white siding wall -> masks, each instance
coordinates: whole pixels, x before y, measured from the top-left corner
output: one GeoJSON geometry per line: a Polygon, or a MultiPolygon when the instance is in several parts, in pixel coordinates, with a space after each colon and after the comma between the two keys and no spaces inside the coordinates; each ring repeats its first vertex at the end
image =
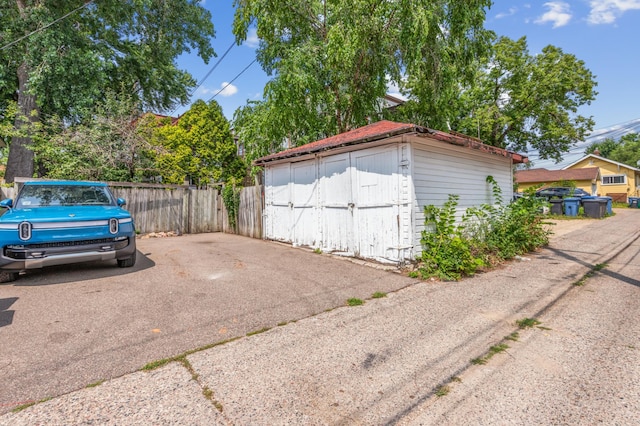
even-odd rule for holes
{"type": "Polygon", "coordinates": [[[502,190],[503,202],[509,202],[513,195],[512,168],[511,159],[438,142],[425,140],[413,145],[412,173],[415,190],[414,213],[414,232],[415,256],[421,251],[420,241],[421,233],[424,228],[424,206],[429,205],[442,206],[450,194],[458,195],[458,215],[460,218],[467,208],[495,202],[492,198],[492,185],[486,182],[487,176],[492,175],[502,190]]]}
{"type": "Polygon", "coordinates": [[[402,142],[335,154],[304,161],[267,166],[265,172],[265,238],[289,242],[369,258],[394,261],[411,260],[421,251],[420,242],[421,233],[424,228],[424,206],[431,204],[441,206],[451,194],[458,194],[460,215],[468,207],[491,202],[491,185],[486,183],[486,177],[491,174],[501,187],[505,202],[512,198],[512,171],[510,159],[422,138],[411,138],[402,142]]]}

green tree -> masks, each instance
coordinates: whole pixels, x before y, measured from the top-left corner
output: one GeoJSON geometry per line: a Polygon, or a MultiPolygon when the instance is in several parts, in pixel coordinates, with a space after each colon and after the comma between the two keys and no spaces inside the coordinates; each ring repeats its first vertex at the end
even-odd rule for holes
{"type": "Polygon", "coordinates": [[[633,167],[637,167],[640,160],[640,134],[636,133],[630,133],[621,137],[616,147],[612,150],[607,158],[633,167]]]}
{"type": "Polygon", "coordinates": [[[196,48],[203,60],[208,61],[214,52],[210,44],[214,31],[209,12],[196,0],[127,0],[123,1],[107,0],[92,1],[76,0],[0,0],[0,42],[2,46],[2,59],[0,66],[0,108],[7,103],[7,97],[15,97],[18,105],[11,142],[6,177],[10,183],[15,176],[32,176],[34,171],[32,144],[41,121],[55,115],[66,123],[80,121],[108,87],[126,87],[128,92],[138,97],[143,108],[163,111],[187,100],[189,91],[196,83],[188,72],[176,68],[175,57],[196,48]]]}
{"type": "Polygon", "coordinates": [[[159,174],[154,159],[167,151],[160,144],[154,144],[154,134],[159,124],[154,115],[150,114],[141,116],[137,108],[138,101],[131,95],[120,98],[112,91],[107,91],[104,100],[97,103],[82,123],[69,125],[58,119],[48,119],[47,131],[39,133],[34,149],[40,175],[48,178],[101,180],[108,181],[139,181],[159,174]]]}
{"type": "Polygon", "coordinates": [[[538,150],[541,158],[560,160],[573,144],[583,140],[595,125],[591,118],[576,114],[579,107],[592,101],[596,97],[594,76],[585,66],[584,62],[556,47],[550,45],[543,48],[541,54],[531,55],[528,50],[525,36],[516,41],[501,36],[495,43],[491,54],[483,66],[479,67],[473,85],[464,86],[458,105],[458,118],[451,121],[452,128],[460,132],[477,137],[491,145],[525,152],[531,148],[538,150]]]}
{"type": "Polygon", "coordinates": [[[259,124],[262,136],[250,143],[261,144],[257,151],[265,152],[286,139],[294,146],[352,129],[379,117],[381,106],[380,101],[386,93],[388,83],[393,82],[421,98],[423,105],[446,104],[445,99],[468,73],[468,68],[477,54],[484,51],[489,40],[483,26],[486,8],[491,5],[491,0],[397,0],[383,1],[357,0],[315,1],[237,0],[234,30],[238,40],[245,39],[250,25],[255,25],[261,41],[257,57],[264,70],[273,77],[265,86],[264,101],[247,106],[236,117],[235,128],[243,134],[245,123],[259,124]]]}
{"type": "Polygon", "coordinates": [[[599,155],[605,158],[609,158],[611,152],[618,146],[618,142],[610,138],[608,138],[600,142],[595,142],[589,145],[585,150],[585,155],[592,154],[597,150],[599,151],[599,155]]]}
{"type": "Polygon", "coordinates": [[[183,183],[185,179],[200,187],[215,182],[226,181],[232,177],[241,178],[245,175],[245,168],[241,159],[237,155],[237,148],[230,130],[230,124],[223,114],[220,106],[214,99],[208,103],[198,99],[191,107],[179,120],[175,125],[161,127],[157,130],[164,145],[167,150],[166,154],[160,155],[157,159],[164,181],[168,183],[183,183]]]}

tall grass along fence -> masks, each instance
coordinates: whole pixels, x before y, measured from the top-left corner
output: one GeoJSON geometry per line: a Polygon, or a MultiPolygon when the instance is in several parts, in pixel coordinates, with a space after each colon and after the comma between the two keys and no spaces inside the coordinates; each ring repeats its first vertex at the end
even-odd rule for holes
{"type": "MultiPolygon", "coordinates": [[[[221,232],[234,233],[255,238],[262,238],[262,186],[244,187],[241,191],[235,230],[231,227],[220,191],[215,188],[195,189],[184,186],[114,182],[108,184],[115,196],[126,200],[126,209],[130,211],[135,220],[136,230],[140,233],[162,232],[191,233],[221,232]]],[[[0,188],[2,198],[15,198],[22,179],[13,186],[0,188]]]]}

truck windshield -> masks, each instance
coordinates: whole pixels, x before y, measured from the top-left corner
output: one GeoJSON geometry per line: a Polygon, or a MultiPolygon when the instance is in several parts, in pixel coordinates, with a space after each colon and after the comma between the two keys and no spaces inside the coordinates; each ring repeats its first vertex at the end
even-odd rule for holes
{"type": "Polygon", "coordinates": [[[25,185],[22,189],[18,197],[16,204],[17,208],[43,207],[52,206],[96,205],[115,205],[112,196],[106,187],[102,186],[60,185],[25,185]]]}

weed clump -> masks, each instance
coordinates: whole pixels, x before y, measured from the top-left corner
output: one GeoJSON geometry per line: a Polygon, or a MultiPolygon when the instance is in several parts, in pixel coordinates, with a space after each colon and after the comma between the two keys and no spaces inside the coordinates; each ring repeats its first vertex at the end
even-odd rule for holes
{"type": "Polygon", "coordinates": [[[507,205],[503,204],[501,189],[492,176],[487,176],[486,181],[491,185],[494,203],[467,209],[458,224],[457,219],[459,196],[451,194],[441,208],[430,204],[424,207],[425,227],[421,236],[422,252],[418,258],[419,266],[416,274],[423,278],[435,277],[449,281],[472,275],[481,268],[493,266],[505,260],[527,253],[547,244],[550,232],[544,225],[542,213],[543,201],[535,197],[534,191],[529,191],[522,197],[507,205]]]}

